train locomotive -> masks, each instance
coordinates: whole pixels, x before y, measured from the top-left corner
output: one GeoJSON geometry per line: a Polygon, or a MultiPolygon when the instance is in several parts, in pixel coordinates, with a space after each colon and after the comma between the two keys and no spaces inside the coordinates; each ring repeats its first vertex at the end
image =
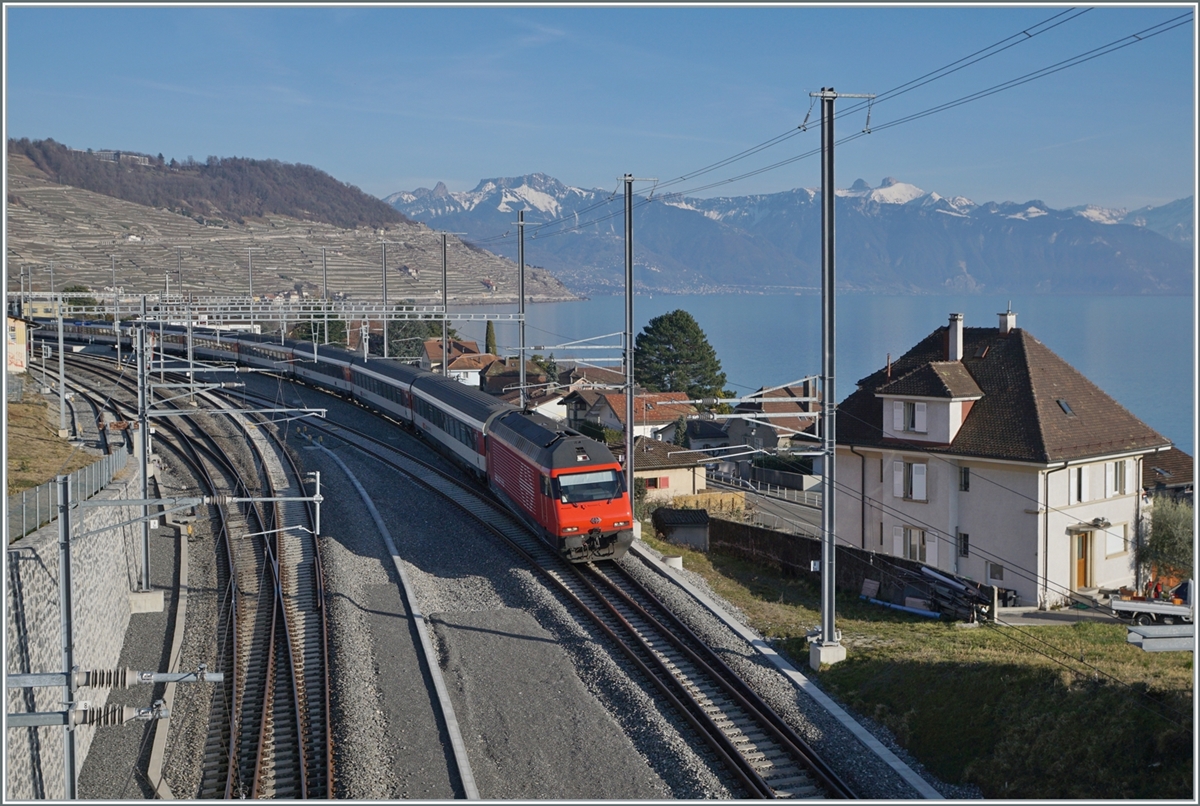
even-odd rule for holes
{"type": "MultiPolygon", "coordinates": [[[[369,360],[340,347],[232,331],[196,329],[192,333],[193,354],[197,360],[220,360],[266,369],[342,395],[405,423],[436,449],[473,473],[511,511],[570,562],[620,558],[633,541],[631,500],[621,467],[607,446],[540,414],[525,411],[447,377],[412,366],[377,358],[369,360]]],[[[117,336],[110,323],[64,322],[64,338],[98,344],[114,344],[117,336]]],[[[162,351],[173,354],[186,354],[186,331],[176,326],[162,329],[162,351]]],[[[128,332],[122,334],[123,346],[131,341],[128,332]]],[[[46,322],[44,333],[58,327],[46,322]]],[[[157,339],[157,327],[147,330],[157,339]]]]}

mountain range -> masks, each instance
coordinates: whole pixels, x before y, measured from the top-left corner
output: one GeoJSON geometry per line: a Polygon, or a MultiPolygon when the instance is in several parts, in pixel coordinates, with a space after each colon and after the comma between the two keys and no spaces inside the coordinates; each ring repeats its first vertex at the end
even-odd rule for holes
{"type": "MultiPolygon", "coordinates": [[[[861,179],[835,193],[838,289],[898,293],[1051,293],[1191,294],[1194,277],[1193,224],[1194,197],[1132,211],[1085,206],[1057,211],[1040,201],[976,203],[960,196],[946,197],[889,177],[874,188],[861,179]]],[[[821,191],[803,188],[772,194],[701,199],[653,192],[635,196],[634,237],[635,283],[642,291],[670,293],[766,293],[819,291],[821,267],[821,191]]],[[[484,180],[470,192],[451,192],[444,185],[391,194],[383,200],[409,218],[439,229],[465,233],[463,239],[514,260],[517,256],[517,211],[525,210],[525,263],[547,269],[579,294],[619,293],[624,283],[624,196],[616,191],[572,187],[542,173],[516,177],[484,180]]]]}

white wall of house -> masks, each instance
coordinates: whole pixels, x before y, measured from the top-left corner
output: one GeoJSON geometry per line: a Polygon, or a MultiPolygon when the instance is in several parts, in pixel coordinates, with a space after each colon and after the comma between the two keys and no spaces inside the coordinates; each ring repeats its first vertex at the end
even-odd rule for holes
{"type": "Polygon", "coordinates": [[[1055,469],[1031,464],[996,462],[901,451],[857,448],[865,461],[845,447],[838,446],[837,482],[842,492],[835,497],[838,536],[851,545],[913,559],[988,584],[1018,590],[1022,605],[1062,605],[1071,590],[1132,584],[1134,577],[1132,546],[1139,510],[1140,460],[1128,457],[1084,464],[1084,500],[1078,500],[1078,468],[1055,469]],[[1078,570],[1079,533],[1069,529],[1101,517],[1112,525],[1087,531],[1083,579],[1078,570]],[[924,498],[912,497],[913,473],[897,478],[896,463],[924,466],[924,498]],[[1119,488],[1115,460],[1124,463],[1124,488],[1119,488]],[[968,490],[961,490],[963,467],[969,468],[968,490]],[[919,555],[919,531],[924,531],[924,558],[919,555]],[[967,556],[961,556],[962,533],[967,535],[967,556]],[[858,491],[865,490],[865,507],[858,491]],[[1044,575],[1047,581],[1045,588],[1038,581],[1044,575]]]}
{"type": "Polygon", "coordinates": [[[689,495],[703,492],[706,488],[706,479],[703,467],[693,467],[645,470],[637,470],[635,457],[635,479],[648,479],[646,501],[668,501],[679,495],[689,495]]]}

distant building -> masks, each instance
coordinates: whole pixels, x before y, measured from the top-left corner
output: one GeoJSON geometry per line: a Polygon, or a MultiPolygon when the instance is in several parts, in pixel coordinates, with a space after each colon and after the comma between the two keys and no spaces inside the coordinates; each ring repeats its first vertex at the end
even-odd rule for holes
{"type": "Polygon", "coordinates": [[[6,318],[6,372],[17,374],[27,372],[28,366],[30,332],[38,327],[36,323],[29,320],[9,315],[6,318]]]}
{"type": "MultiPolygon", "coordinates": [[[[646,486],[646,501],[668,501],[679,495],[692,495],[702,492],[707,489],[705,465],[716,460],[711,455],[688,450],[677,446],[647,437],[635,437],[634,448],[634,479],[644,479],[646,486]]],[[[626,446],[622,443],[618,445],[609,445],[610,449],[623,465],[626,446]]]]}
{"type": "Polygon", "coordinates": [[[1142,488],[1150,496],[1167,495],[1185,500],[1189,503],[1193,501],[1194,458],[1177,448],[1173,447],[1148,457],[1143,463],[1142,476],[1142,488]]]}
{"type": "Polygon", "coordinates": [[[1105,588],[1135,584],[1134,550],[1142,510],[1141,479],[1172,445],[1030,334],[1016,327],[1016,314],[1006,310],[993,328],[966,328],[958,313],[892,364],[864,378],[837,409],[836,526],[839,540],[869,550],[914,560],[988,584],[1017,591],[1021,604],[1054,607],[1105,588]]]}
{"type": "MultiPolygon", "coordinates": [[[[423,341],[419,362],[420,368],[440,373],[443,362],[443,344],[440,337],[423,341]]],[[[477,342],[469,340],[448,339],[448,344],[451,362],[463,355],[480,353],[477,342]]]]}

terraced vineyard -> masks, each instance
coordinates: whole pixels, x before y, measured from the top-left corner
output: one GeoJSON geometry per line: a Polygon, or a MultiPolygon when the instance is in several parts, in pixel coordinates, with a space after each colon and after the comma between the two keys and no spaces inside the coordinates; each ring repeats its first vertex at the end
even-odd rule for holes
{"type": "MultiPolygon", "coordinates": [[[[8,238],[8,291],[19,291],[21,266],[33,267],[35,290],[49,290],[49,274],[42,271],[53,261],[57,288],[77,283],[98,291],[113,284],[112,259],[115,255],[116,284],[129,294],[161,292],[165,273],[170,272],[172,290],[207,295],[245,294],[249,288],[248,255],[253,260],[253,289],[256,296],[299,291],[319,297],[323,280],[322,247],[328,269],[329,292],[363,301],[382,298],[381,241],[387,241],[388,299],[394,303],[410,299],[427,305],[441,300],[442,236],[420,224],[399,224],[387,230],[343,229],[331,225],[282,217],[225,226],[206,226],[182,215],[47,181],[24,156],[10,155],[7,208],[8,238]],[[182,270],[183,289],[177,285],[176,267],[182,270]]],[[[451,304],[515,302],[518,288],[517,264],[448,236],[446,257],[448,294],[451,304]]],[[[526,267],[525,286],[527,301],[558,301],[576,297],[548,271],[526,267]]]]}

